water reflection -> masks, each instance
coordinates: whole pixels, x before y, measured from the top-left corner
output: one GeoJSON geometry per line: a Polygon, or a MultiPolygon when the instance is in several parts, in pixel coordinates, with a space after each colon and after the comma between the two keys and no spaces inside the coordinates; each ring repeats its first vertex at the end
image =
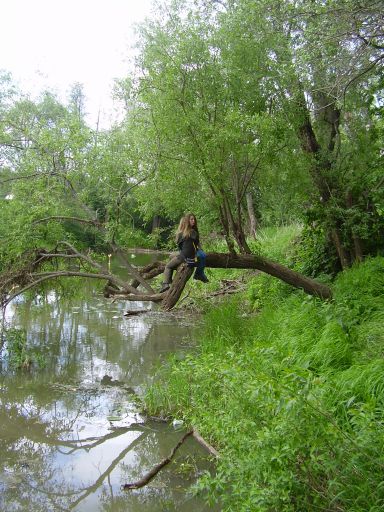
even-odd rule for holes
{"type": "Polygon", "coordinates": [[[191,350],[195,326],[193,320],[159,313],[153,309],[139,316],[123,317],[127,308],[137,309],[149,307],[140,303],[112,303],[98,294],[90,294],[86,299],[60,300],[52,291],[43,299],[31,301],[21,299],[8,309],[8,320],[14,326],[27,328],[29,348],[39,350],[46,362],[45,369],[28,372],[3,371],[0,375],[0,510],[10,512],[19,510],[44,511],[74,510],[79,511],[193,511],[208,510],[201,499],[190,497],[188,489],[202,470],[210,467],[206,452],[190,438],[179,451],[175,462],[166,467],[148,486],[137,491],[121,492],[122,485],[140,478],[167,455],[182,435],[166,424],[145,422],[136,407],[135,397],[169,352],[191,350]],[[190,468],[185,474],[180,474],[180,467],[190,468]],[[188,459],[188,464],[180,466],[179,462],[188,459]]]}

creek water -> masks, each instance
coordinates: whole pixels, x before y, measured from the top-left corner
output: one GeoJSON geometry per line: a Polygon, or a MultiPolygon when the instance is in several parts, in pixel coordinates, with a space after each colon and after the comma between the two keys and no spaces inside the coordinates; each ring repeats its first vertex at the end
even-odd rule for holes
{"type": "MultiPolygon", "coordinates": [[[[93,282],[85,282],[80,297],[63,298],[60,291],[53,289],[33,299],[22,297],[7,307],[6,320],[11,327],[25,330],[27,334],[27,347],[31,354],[38,354],[39,369],[33,364],[29,370],[15,370],[9,363],[5,344],[0,363],[0,510],[4,512],[109,511],[176,511],[194,512],[219,509],[206,506],[202,498],[192,494],[191,487],[203,471],[212,471],[212,466],[207,453],[193,438],[188,438],[178,451],[173,462],[169,464],[146,486],[137,490],[123,491],[122,485],[139,479],[169,454],[184,432],[180,426],[148,420],[141,414],[137,398],[151,381],[157,369],[172,352],[182,356],[194,349],[197,319],[179,314],[164,314],[151,305],[138,302],[113,302],[104,298],[93,282]],[[125,311],[144,309],[141,315],[124,317],[125,311]]],[[[135,256],[135,264],[146,264],[151,256],[135,256]]]]}

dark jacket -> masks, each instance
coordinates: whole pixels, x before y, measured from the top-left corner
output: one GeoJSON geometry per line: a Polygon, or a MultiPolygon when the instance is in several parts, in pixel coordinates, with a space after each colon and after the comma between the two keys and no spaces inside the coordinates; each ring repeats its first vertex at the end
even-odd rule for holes
{"type": "Polygon", "coordinates": [[[181,233],[178,235],[177,242],[181,255],[185,258],[195,258],[196,254],[196,250],[198,249],[199,243],[199,235],[197,231],[192,229],[189,237],[185,238],[183,236],[181,233]]]}

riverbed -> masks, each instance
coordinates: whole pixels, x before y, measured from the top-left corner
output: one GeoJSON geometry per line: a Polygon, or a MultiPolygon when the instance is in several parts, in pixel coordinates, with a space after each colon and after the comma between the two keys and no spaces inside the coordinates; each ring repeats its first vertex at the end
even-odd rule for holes
{"type": "MultiPolygon", "coordinates": [[[[183,426],[177,421],[170,424],[146,418],[141,411],[139,398],[169,354],[177,354],[180,358],[195,348],[198,319],[181,313],[162,313],[154,305],[138,302],[114,302],[105,298],[94,282],[85,282],[80,294],[64,297],[60,290],[51,289],[34,298],[22,297],[7,307],[6,319],[10,326],[27,332],[27,349],[32,355],[32,364],[26,369],[16,369],[10,365],[3,350],[0,371],[0,510],[6,512],[25,510],[32,512],[69,511],[147,512],[168,511],[195,512],[211,510],[200,496],[194,495],[190,490],[203,471],[213,471],[213,466],[205,449],[192,438],[188,439],[177,453],[174,461],[163,469],[148,485],[138,490],[124,491],[122,485],[139,479],[169,454],[184,433],[183,426]],[[144,311],[139,315],[125,316],[127,311],[144,311]]],[[[151,255],[132,255],[135,265],[146,264],[151,255]]]]}

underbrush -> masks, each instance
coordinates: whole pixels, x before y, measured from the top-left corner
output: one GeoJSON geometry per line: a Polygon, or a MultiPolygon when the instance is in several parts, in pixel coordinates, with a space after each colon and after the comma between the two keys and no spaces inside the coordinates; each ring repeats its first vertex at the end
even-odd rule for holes
{"type": "Polygon", "coordinates": [[[367,261],[341,274],[334,284],[334,298],[332,302],[324,302],[291,289],[268,276],[259,276],[251,282],[247,294],[233,298],[208,311],[199,351],[181,361],[172,360],[164,367],[157,383],[147,391],[146,405],[151,414],[172,415],[197,428],[220,452],[216,474],[202,476],[198,488],[207,490],[212,503],[220,500],[225,511],[378,511],[384,509],[384,337],[382,328],[384,319],[384,258],[378,257],[367,261]]]}

